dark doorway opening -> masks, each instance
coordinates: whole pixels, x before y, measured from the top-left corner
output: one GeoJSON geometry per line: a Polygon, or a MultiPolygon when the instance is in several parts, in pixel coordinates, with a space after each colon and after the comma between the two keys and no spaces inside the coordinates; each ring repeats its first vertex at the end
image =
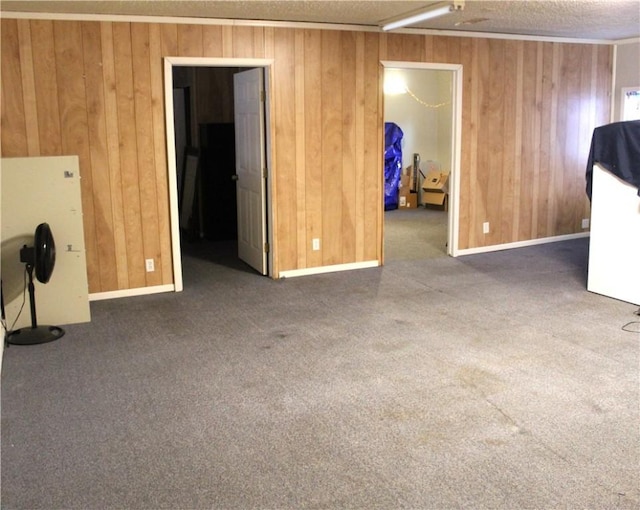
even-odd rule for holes
{"type": "Polygon", "coordinates": [[[178,198],[180,217],[180,232],[185,250],[189,244],[206,242],[210,250],[223,249],[229,251],[228,246],[238,239],[236,190],[234,178],[235,172],[235,144],[233,76],[240,68],[223,67],[175,66],[173,70],[174,112],[178,198]]]}

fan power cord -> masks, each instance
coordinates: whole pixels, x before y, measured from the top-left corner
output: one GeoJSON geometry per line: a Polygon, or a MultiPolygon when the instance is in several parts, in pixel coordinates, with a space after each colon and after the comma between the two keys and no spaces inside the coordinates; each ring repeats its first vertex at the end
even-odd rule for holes
{"type": "MultiPolygon", "coordinates": [[[[23,286],[23,296],[22,303],[19,310],[17,315],[13,323],[9,329],[7,329],[6,324],[6,320],[2,320],[2,326],[6,333],[8,333],[12,331],[20,317],[24,308],[26,301],[27,279],[27,271],[25,266],[23,277],[24,288],[23,286]]],[[[5,338],[6,340],[6,334],[5,338]]]]}

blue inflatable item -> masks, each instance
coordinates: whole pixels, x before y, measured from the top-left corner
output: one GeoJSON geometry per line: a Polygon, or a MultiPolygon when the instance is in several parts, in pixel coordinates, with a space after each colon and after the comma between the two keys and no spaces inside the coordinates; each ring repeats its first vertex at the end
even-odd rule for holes
{"type": "Polygon", "coordinates": [[[398,199],[400,178],[402,171],[402,144],[403,132],[397,124],[390,122],[385,122],[385,141],[384,164],[385,189],[384,200],[384,210],[398,209],[398,199]]]}

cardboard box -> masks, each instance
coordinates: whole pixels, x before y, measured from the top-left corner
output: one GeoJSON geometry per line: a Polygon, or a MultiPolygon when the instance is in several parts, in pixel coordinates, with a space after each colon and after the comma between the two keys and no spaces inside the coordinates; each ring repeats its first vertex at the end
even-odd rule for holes
{"type": "Polygon", "coordinates": [[[427,192],[423,191],[422,196],[422,203],[426,205],[446,206],[447,199],[449,194],[443,193],[427,192]]]}
{"type": "Polygon", "coordinates": [[[399,209],[413,209],[417,208],[417,193],[410,193],[399,197],[399,209]]]}
{"type": "Polygon", "coordinates": [[[416,176],[414,172],[414,168],[411,164],[411,166],[407,166],[401,176],[401,179],[406,177],[409,188],[412,192],[417,192],[416,185],[416,180],[417,182],[416,176]]]}
{"type": "Polygon", "coordinates": [[[422,189],[426,191],[431,192],[448,193],[448,185],[449,171],[429,171],[425,177],[422,183],[422,189]]]}
{"type": "Polygon", "coordinates": [[[408,193],[410,189],[410,176],[406,175],[407,174],[402,174],[400,178],[399,189],[401,193],[404,192],[408,193]]]}
{"type": "Polygon", "coordinates": [[[410,192],[406,194],[400,194],[399,199],[399,204],[398,202],[399,209],[413,209],[417,208],[417,202],[418,202],[417,198],[418,194],[413,192],[410,192]]]}
{"type": "Polygon", "coordinates": [[[422,204],[429,205],[446,206],[448,191],[448,184],[449,172],[445,171],[429,171],[425,177],[422,184],[422,204]]]}

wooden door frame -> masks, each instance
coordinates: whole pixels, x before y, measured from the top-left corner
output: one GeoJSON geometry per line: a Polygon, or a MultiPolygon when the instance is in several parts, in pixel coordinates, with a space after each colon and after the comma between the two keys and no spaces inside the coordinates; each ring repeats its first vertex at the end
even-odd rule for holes
{"type": "Polygon", "coordinates": [[[174,290],[178,292],[183,290],[182,262],[180,239],[176,160],[175,147],[175,129],[173,115],[173,67],[229,67],[248,68],[263,67],[265,72],[265,146],[268,177],[267,181],[266,204],[267,237],[270,248],[267,263],[268,276],[272,275],[274,264],[274,249],[273,228],[272,184],[271,171],[272,167],[271,148],[271,121],[273,117],[271,113],[270,88],[273,59],[221,58],[193,57],[164,57],[165,124],[166,128],[167,162],[169,197],[169,204],[174,290]]]}
{"type": "MultiPolygon", "coordinates": [[[[451,173],[449,181],[449,189],[447,254],[454,257],[460,255],[458,246],[460,209],[459,205],[460,189],[460,176],[462,121],[463,66],[459,64],[430,63],[399,61],[386,61],[381,61],[383,72],[388,68],[415,70],[449,71],[453,72],[452,111],[452,134],[451,173]]],[[[381,241],[384,254],[384,234],[381,241]]],[[[381,202],[385,201],[383,195],[381,202]]],[[[382,189],[384,194],[384,185],[382,189]]]]}

